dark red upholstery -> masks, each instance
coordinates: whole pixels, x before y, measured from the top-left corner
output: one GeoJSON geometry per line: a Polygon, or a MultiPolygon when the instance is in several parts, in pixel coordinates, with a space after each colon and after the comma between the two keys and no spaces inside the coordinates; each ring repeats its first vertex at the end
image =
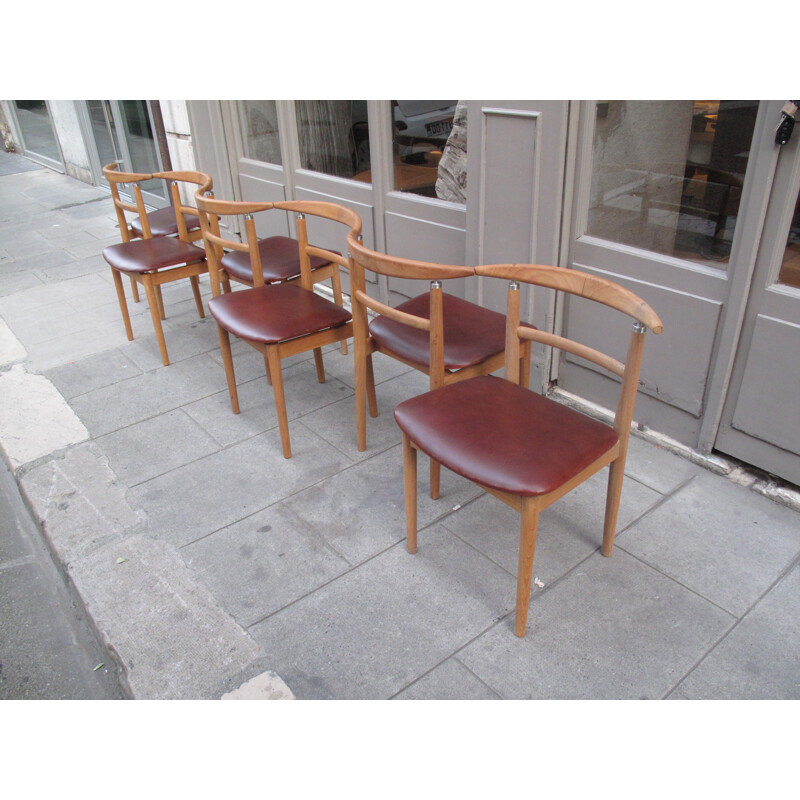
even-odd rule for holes
{"type": "MultiPolygon", "coordinates": [[[[444,363],[447,370],[455,370],[474,365],[505,349],[505,316],[443,292],[444,363]]],[[[378,344],[414,364],[429,366],[430,346],[428,333],[384,317],[377,317],[369,324],[370,333],[378,344]]],[[[430,295],[426,293],[396,306],[398,310],[428,319],[430,315],[430,295]]]]}
{"type": "Polygon", "coordinates": [[[344,324],[351,319],[351,314],[330,301],[295,284],[276,284],[236,291],[211,298],[208,303],[211,314],[224,329],[243,339],[268,344],[273,344],[344,324]]]}
{"type": "Polygon", "coordinates": [[[107,247],[103,251],[103,256],[110,266],[122,272],[129,273],[151,272],[185,263],[191,263],[205,258],[205,251],[199,247],[171,237],[158,237],[150,239],[140,239],[107,247]]]}
{"type": "MultiPolygon", "coordinates": [[[[178,233],[178,226],[175,215],[175,209],[171,206],[150,212],[147,216],[152,236],[171,236],[178,233]]],[[[188,230],[195,230],[200,228],[200,219],[194,214],[183,214],[188,230]]],[[[144,233],[140,219],[136,217],[130,224],[131,229],[137,237],[143,237],[144,233]]]]}
{"type": "Polygon", "coordinates": [[[481,376],[456,383],[404,401],[395,409],[395,418],[401,429],[425,453],[458,474],[480,484],[516,495],[529,496],[545,494],[560,486],[610,449],[618,440],[616,432],[608,426],[502,378],[491,376],[481,376]]]}
{"type": "MultiPolygon", "coordinates": [[[[297,276],[301,273],[298,241],[281,235],[259,239],[259,250],[265,282],[281,282],[297,276]]],[[[225,254],[221,260],[222,266],[232,275],[242,280],[252,283],[253,277],[250,261],[249,253],[233,251],[225,254]]],[[[310,262],[312,271],[329,263],[325,259],[312,255],[310,262]]]]}

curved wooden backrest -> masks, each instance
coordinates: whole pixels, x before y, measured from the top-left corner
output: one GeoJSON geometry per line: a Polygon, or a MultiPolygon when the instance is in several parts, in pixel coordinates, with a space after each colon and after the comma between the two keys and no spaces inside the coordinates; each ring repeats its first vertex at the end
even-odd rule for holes
{"type": "Polygon", "coordinates": [[[169,181],[173,181],[197,184],[200,192],[211,191],[213,188],[213,182],[211,176],[205,173],[198,171],[166,171],[153,173],[152,177],[169,181]]]}
{"type": "Polygon", "coordinates": [[[237,201],[220,200],[208,194],[201,188],[195,192],[196,207],[210,215],[225,216],[232,216],[254,214],[262,211],[271,210],[275,204],[271,202],[237,201]]]}
{"type": "Polygon", "coordinates": [[[153,175],[149,173],[122,172],[119,168],[120,165],[116,162],[112,162],[102,168],[103,175],[109,183],[111,185],[130,183],[135,183],[151,179],[153,175]]]}
{"type": "Polygon", "coordinates": [[[362,222],[358,214],[350,209],[334,203],[317,201],[296,201],[262,202],[218,200],[201,188],[196,192],[195,197],[201,220],[201,225],[212,275],[212,285],[220,278],[221,262],[224,249],[249,253],[254,285],[261,286],[264,282],[257,234],[253,215],[270,210],[292,211],[298,214],[297,226],[301,273],[301,285],[309,290],[312,286],[310,256],[317,256],[350,269],[350,260],[335,252],[309,244],[304,215],[316,216],[332,220],[348,226],[350,233],[360,234],[362,222]],[[245,241],[222,237],[218,219],[225,216],[245,216],[245,241]]]}
{"type": "Polygon", "coordinates": [[[351,256],[357,264],[373,272],[390,277],[429,280],[445,280],[472,276],[475,272],[472,267],[448,265],[431,262],[426,262],[386,255],[370,249],[357,239],[357,235],[348,235],[348,245],[351,256]]]}
{"type": "Polygon", "coordinates": [[[359,215],[351,209],[335,203],[320,201],[281,201],[274,203],[274,208],[294,212],[300,214],[308,214],[333,220],[349,227],[351,235],[358,236],[362,230],[362,221],[359,215]]]}
{"type": "Polygon", "coordinates": [[[151,233],[144,201],[139,183],[152,179],[152,174],[144,173],[120,172],[118,163],[114,162],[102,167],[103,174],[109,184],[122,239],[126,242],[130,241],[134,235],[127,221],[125,211],[136,213],[142,221],[142,227],[145,238],[151,238],[151,233]],[[124,201],[119,192],[120,184],[132,184],[134,202],[124,201]]]}
{"type": "Polygon", "coordinates": [[[555,289],[596,301],[616,309],[632,317],[657,334],[662,331],[663,326],[658,316],[648,304],[628,289],[605,279],[577,270],[541,265],[500,264],[475,267],[475,273],[481,276],[501,278],[555,289]]]}
{"type": "Polygon", "coordinates": [[[111,193],[124,241],[128,241],[133,237],[125,216],[125,211],[136,213],[139,217],[145,238],[151,238],[151,232],[140,184],[150,180],[165,180],[170,184],[171,202],[175,213],[179,236],[184,242],[199,238],[199,233],[192,234],[188,231],[183,213],[193,214],[196,209],[183,203],[178,190],[178,183],[192,183],[200,187],[198,191],[210,191],[214,186],[210,175],[197,171],[168,171],[152,173],[121,172],[117,162],[104,166],[102,171],[111,189],[111,193]],[[132,184],[134,203],[127,202],[119,195],[119,184],[132,184]]]}
{"type": "Polygon", "coordinates": [[[614,425],[623,447],[627,447],[642,361],[645,333],[648,328],[657,334],[664,330],[660,318],[648,304],[631,291],[608,280],[576,270],[540,265],[500,264],[476,267],[476,275],[509,280],[507,316],[505,377],[514,382],[518,381],[520,339],[525,339],[539,342],[547,346],[555,347],[601,366],[621,378],[621,383],[614,425]],[[562,291],[603,304],[630,316],[636,320],[631,333],[625,362],[620,361],[585,344],[548,332],[520,325],[520,282],[562,291]]]}

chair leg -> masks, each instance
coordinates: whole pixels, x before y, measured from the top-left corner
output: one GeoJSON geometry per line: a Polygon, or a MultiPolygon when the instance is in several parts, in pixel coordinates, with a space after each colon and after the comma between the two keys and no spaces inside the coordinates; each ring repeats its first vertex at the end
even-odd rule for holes
{"type": "Polygon", "coordinates": [[[357,439],[357,449],[362,452],[366,450],[366,416],[368,388],[367,363],[368,357],[363,355],[363,348],[358,339],[354,343],[355,398],[356,404],[357,439]]]}
{"type": "Polygon", "coordinates": [[[367,394],[369,405],[370,415],[374,418],[378,416],[378,410],[374,376],[373,367],[372,355],[368,354],[366,361],[366,382],[367,394]]]}
{"type": "Polygon", "coordinates": [[[431,458],[430,461],[430,497],[435,500],[440,498],[440,483],[441,467],[440,463],[431,458]]]}
{"type": "Polygon", "coordinates": [[[162,289],[161,285],[155,285],[159,314],[162,321],[166,319],[165,309],[163,299],[162,289]]]}
{"type": "MultiPolygon", "coordinates": [[[[341,286],[341,279],[338,264],[334,264],[331,280],[332,287],[335,303],[342,308],[344,308],[343,297],[341,286]]],[[[347,341],[343,339],[340,344],[342,355],[348,355],[348,348],[347,341]]]]}
{"type": "Polygon", "coordinates": [[[318,382],[321,383],[325,383],[326,381],[323,358],[322,352],[321,348],[316,348],[313,350],[318,382]]]}
{"type": "Polygon", "coordinates": [[[407,551],[413,554],[417,552],[417,452],[404,432],[402,436],[405,499],[407,542],[407,551]]]}
{"type": "Polygon", "coordinates": [[[538,523],[539,509],[534,500],[527,500],[523,502],[521,518],[519,551],[515,625],[515,635],[523,638],[526,632],[528,611],[529,606],[538,523]]]}
{"type": "Polygon", "coordinates": [[[138,289],[138,285],[136,281],[132,276],[130,279],[133,299],[137,304],[140,300],[138,289]]]}
{"type": "Polygon", "coordinates": [[[284,457],[291,458],[291,449],[289,433],[288,417],[286,407],[280,360],[276,347],[268,347],[266,352],[269,363],[274,397],[284,457]]]}
{"type": "Polygon", "coordinates": [[[204,318],[205,314],[199,286],[199,280],[198,276],[191,276],[190,279],[196,305],[200,318],[204,318]]]}
{"type": "Polygon", "coordinates": [[[601,550],[602,556],[611,557],[615,538],[617,521],[624,475],[625,460],[618,457],[609,467],[609,473],[605,514],[603,540],[601,550]]]}
{"type": "MultiPolygon", "coordinates": [[[[117,270],[112,268],[111,270],[125,327],[128,340],[132,341],[134,338],[131,325],[121,274],[117,270]]],[[[135,280],[131,278],[132,285],[135,285],[135,280]]]]}
{"type": "Polygon", "coordinates": [[[264,360],[266,373],[266,377],[268,385],[272,386],[272,381],[271,372],[269,360],[265,351],[264,356],[264,360]]]}
{"type": "Polygon", "coordinates": [[[520,351],[520,362],[519,385],[524,388],[529,388],[530,378],[531,354],[531,344],[529,341],[525,341],[522,345],[520,351]]]}
{"type": "Polygon", "coordinates": [[[225,370],[233,414],[237,414],[240,412],[231,347],[229,333],[218,324],[217,327],[221,353],[225,370]]]}
{"type": "Polygon", "coordinates": [[[160,287],[153,284],[149,274],[143,275],[143,282],[158,343],[164,366],[169,365],[169,360],[162,326],[161,324],[162,316],[160,311],[161,305],[159,301],[160,287]]]}

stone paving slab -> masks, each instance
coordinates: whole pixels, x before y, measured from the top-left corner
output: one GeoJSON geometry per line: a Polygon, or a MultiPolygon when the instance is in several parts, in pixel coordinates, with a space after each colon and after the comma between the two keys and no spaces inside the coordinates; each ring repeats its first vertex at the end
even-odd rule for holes
{"type": "Polygon", "coordinates": [[[132,695],[138,699],[202,699],[220,696],[220,690],[230,675],[246,667],[260,655],[258,646],[236,622],[220,608],[216,600],[196,578],[175,549],[169,543],[138,534],[118,542],[109,542],[73,562],[68,571],[80,590],[87,609],[122,664],[132,695]]]}
{"type": "Polygon", "coordinates": [[[699,664],[670,696],[674,699],[740,699],[779,700],[800,698],[800,629],[797,623],[797,610],[800,606],[800,568],[796,564],[742,620],[699,664]]]}
{"type": "Polygon", "coordinates": [[[800,553],[800,531],[796,513],[762,497],[745,492],[721,476],[705,473],[695,477],[682,489],[620,536],[619,543],[624,549],[737,616],[746,612],[800,553]]]}
{"type": "Polygon", "coordinates": [[[55,450],[86,440],[89,436],[87,429],[51,383],[42,376],[29,374],[22,364],[17,364],[0,374],[0,436],[6,455],[14,469],[24,464],[49,454],[55,450]],[[41,420],[48,420],[44,426],[41,420]]]}
{"type": "Polygon", "coordinates": [[[508,619],[458,653],[458,658],[485,683],[506,699],[660,699],[669,693],[680,680],[733,625],[736,618],[617,548],[610,559],[594,554],[549,589],[533,596],[529,612],[527,635],[523,640],[513,636],[513,618],[508,619]]]}
{"type": "Polygon", "coordinates": [[[277,431],[271,431],[210,455],[136,486],[128,491],[126,499],[146,516],[153,535],[171,542],[178,546],[187,544],[254,513],[284,497],[326,478],[343,468],[348,461],[338,451],[326,446],[301,426],[295,424],[292,434],[293,458],[284,459],[277,431]]]}
{"type": "Polygon", "coordinates": [[[426,558],[409,555],[402,544],[393,547],[248,630],[298,699],[389,699],[489,627],[513,607],[513,595],[508,597],[508,574],[440,527],[432,535],[426,558]]]}

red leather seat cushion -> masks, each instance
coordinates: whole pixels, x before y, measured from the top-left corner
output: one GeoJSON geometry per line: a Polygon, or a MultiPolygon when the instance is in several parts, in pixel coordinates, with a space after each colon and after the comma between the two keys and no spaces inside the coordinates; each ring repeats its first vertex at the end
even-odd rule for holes
{"type": "MultiPolygon", "coordinates": [[[[259,240],[259,250],[265,283],[284,281],[299,275],[301,271],[298,244],[297,240],[281,236],[273,236],[259,240]]],[[[253,277],[249,254],[243,252],[233,251],[225,254],[221,260],[222,266],[234,276],[242,280],[252,283],[253,277]]],[[[310,260],[312,270],[316,269],[330,263],[324,259],[313,255],[310,260]]]]}
{"type": "Polygon", "coordinates": [[[171,237],[159,237],[150,239],[139,239],[106,247],[103,251],[103,257],[114,268],[127,273],[137,273],[148,272],[205,259],[204,249],[171,237]]]}
{"type": "MultiPolygon", "coordinates": [[[[447,370],[455,370],[474,365],[505,349],[505,315],[484,308],[443,292],[444,363],[447,370]]],[[[422,331],[384,317],[379,316],[371,321],[369,328],[370,333],[377,343],[394,353],[416,364],[428,366],[430,358],[429,333],[422,331]]],[[[426,319],[430,318],[430,294],[426,293],[398,305],[397,309],[426,319]]]]}
{"type": "MultiPolygon", "coordinates": [[[[172,205],[147,214],[152,236],[170,236],[178,233],[178,225],[175,216],[175,211],[172,205]]],[[[194,214],[183,214],[188,230],[195,230],[200,228],[200,219],[194,214]]],[[[143,232],[141,220],[137,217],[130,224],[131,229],[136,236],[143,237],[143,232]]]]}
{"type": "Polygon", "coordinates": [[[492,376],[481,376],[456,383],[404,401],[395,409],[395,418],[399,426],[420,449],[456,473],[480,484],[517,495],[530,496],[546,494],[564,483],[613,447],[619,438],[611,427],[504,379],[492,376]]]}
{"type": "Polygon", "coordinates": [[[344,324],[351,319],[351,314],[330,301],[295,284],[275,284],[226,293],[210,299],[208,304],[212,315],[222,327],[240,338],[262,343],[273,344],[344,324]]]}

